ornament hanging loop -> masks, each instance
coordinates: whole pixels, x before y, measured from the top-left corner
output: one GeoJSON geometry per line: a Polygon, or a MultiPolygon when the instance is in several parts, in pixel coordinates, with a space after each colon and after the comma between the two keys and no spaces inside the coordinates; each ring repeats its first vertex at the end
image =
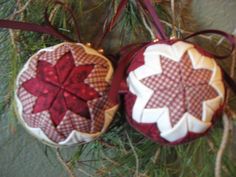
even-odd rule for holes
{"type": "Polygon", "coordinates": [[[183,38],[184,41],[186,41],[186,40],[199,35],[204,34],[215,34],[223,36],[229,43],[231,46],[230,52],[228,54],[224,55],[217,55],[213,53],[209,52],[206,53],[208,53],[212,56],[217,59],[225,59],[229,57],[233,52],[235,48],[236,45],[235,36],[219,30],[210,29],[208,30],[204,30],[196,32],[188,36],[183,38]]]}

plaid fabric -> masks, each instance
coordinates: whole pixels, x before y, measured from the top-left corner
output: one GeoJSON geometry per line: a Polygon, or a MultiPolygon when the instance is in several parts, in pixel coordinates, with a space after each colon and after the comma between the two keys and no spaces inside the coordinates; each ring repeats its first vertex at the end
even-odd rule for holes
{"type": "Polygon", "coordinates": [[[68,45],[63,45],[59,47],[58,47],[51,51],[44,51],[39,54],[38,55],[38,59],[44,61],[46,61],[54,65],[55,65],[60,58],[66,53],[70,51],[70,47],[69,49],[68,45]]]}
{"type": "Polygon", "coordinates": [[[106,82],[104,82],[104,78],[105,78],[108,72],[108,68],[101,68],[100,65],[96,65],[94,70],[90,73],[88,77],[85,81],[85,83],[89,84],[92,87],[98,92],[102,95],[102,94],[106,93],[105,92],[109,87],[108,88],[109,84],[106,82]]]}
{"type": "Polygon", "coordinates": [[[46,134],[48,138],[55,142],[63,141],[61,140],[65,139],[65,137],[57,131],[57,130],[53,124],[53,122],[51,121],[49,113],[46,111],[43,112],[35,114],[24,114],[24,119],[26,124],[31,127],[34,128],[39,128],[46,134]]]}
{"type": "MultiPolygon", "coordinates": [[[[24,71],[19,77],[18,82],[17,95],[22,105],[23,109],[23,114],[22,116],[27,125],[34,128],[41,128],[48,138],[55,142],[59,142],[65,140],[73,130],[86,133],[94,133],[99,132],[103,128],[104,120],[104,111],[112,106],[107,103],[107,98],[104,96],[109,87],[109,83],[105,81],[110,65],[106,60],[101,57],[93,55],[87,54],[82,46],[71,44],[66,43],[49,51],[42,51],[32,57],[27,68],[24,71]],[[69,108],[66,112],[61,122],[57,126],[52,120],[52,116],[48,110],[36,113],[33,111],[38,100],[38,97],[28,92],[22,85],[30,80],[35,79],[37,71],[37,68],[39,61],[45,61],[52,64],[53,66],[57,64],[61,58],[62,56],[71,51],[74,60],[74,64],[78,67],[82,66],[81,69],[83,69],[83,66],[94,65],[93,69],[84,81],[84,83],[95,90],[99,93],[98,97],[87,102],[88,110],[89,114],[90,114],[87,118],[80,115],[80,113],[72,112],[69,108]]],[[[86,95],[82,96],[82,97],[86,98],[86,95]]],[[[72,78],[72,83],[75,78],[72,78]]],[[[73,86],[71,91],[73,91],[74,87],[73,86]]],[[[74,111],[73,107],[70,108],[74,111]]],[[[78,89],[78,95],[80,90],[78,89]]],[[[64,92],[64,97],[66,96],[64,92]]]]}
{"type": "Polygon", "coordinates": [[[23,84],[21,83],[25,83],[24,82],[33,78],[36,77],[36,72],[35,72],[37,64],[37,60],[36,57],[33,57],[36,59],[32,59],[32,62],[29,63],[27,70],[25,70],[21,76],[18,81],[20,86],[21,85],[23,84]]]}
{"type": "Polygon", "coordinates": [[[68,111],[65,116],[63,120],[57,127],[57,131],[62,134],[66,137],[68,137],[70,133],[74,130],[76,130],[82,132],[89,132],[90,130],[91,120],[74,113],[70,111],[68,111]]]}
{"type": "Polygon", "coordinates": [[[33,107],[37,99],[38,98],[30,94],[22,87],[21,86],[18,90],[17,94],[19,98],[21,101],[24,114],[31,114],[33,111],[33,107]]]}
{"type": "Polygon", "coordinates": [[[98,98],[94,100],[88,101],[89,108],[90,108],[92,124],[91,125],[91,132],[95,133],[102,129],[103,125],[104,125],[104,121],[103,116],[104,118],[104,111],[102,110],[106,110],[112,107],[112,105],[107,101],[107,97],[105,96],[98,98]]]}
{"type": "MultiPolygon", "coordinates": [[[[99,65],[103,66],[101,67],[109,68],[108,62],[104,59],[100,59],[103,58],[98,56],[92,55],[88,55],[82,46],[80,46],[72,44],[73,45],[68,45],[69,49],[70,47],[70,51],[71,51],[74,58],[80,58],[79,60],[75,60],[75,64],[76,66],[90,64],[99,65]]],[[[92,48],[91,50],[93,50],[92,48]]]]}
{"type": "Polygon", "coordinates": [[[155,92],[154,93],[144,108],[155,108],[168,107],[170,114],[170,119],[173,127],[182,117],[185,112],[188,112],[197,118],[201,120],[202,114],[202,105],[203,101],[208,100],[214,98],[218,96],[216,90],[209,85],[209,81],[212,75],[212,71],[205,69],[193,69],[191,61],[186,51],[179,63],[169,59],[161,56],[161,64],[163,72],[159,75],[155,75],[142,79],[141,82],[149,88],[155,92]]]}

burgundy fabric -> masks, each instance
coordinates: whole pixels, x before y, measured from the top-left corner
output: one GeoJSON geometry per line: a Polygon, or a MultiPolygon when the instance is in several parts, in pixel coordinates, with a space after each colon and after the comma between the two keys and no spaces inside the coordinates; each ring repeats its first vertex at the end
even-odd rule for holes
{"type": "MultiPolygon", "coordinates": [[[[146,43],[142,43],[144,44],[134,45],[130,45],[127,49],[123,50],[121,50],[122,52],[122,56],[119,63],[118,67],[115,72],[111,86],[111,87],[108,93],[108,97],[111,103],[117,104],[118,100],[117,98],[119,94],[118,94],[120,90],[122,82],[124,85],[124,81],[123,83],[122,80],[125,74],[126,68],[127,70],[128,65],[132,60],[133,57],[135,57],[137,52],[141,50],[145,47],[146,43]]],[[[122,87],[125,88],[125,86],[122,87]]]]}
{"type": "Polygon", "coordinates": [[[115,106],[107,100],[107,92],[110,86],[110,85],[105,79],[111,66],[109,65],[107,61],[100,57],[86,53],[83,47],[75,44],[65,44],[48,51],[42,51],[32,57],[27,66],[26,70],[20,75],[18,80],[19,86],[17,89],[17,95],[22,105],[23,110],[22,117],[27,125],[33,128],[40,128],[53,142],[58,142],[65,140],[73,130],[86,133],[96,133],[101,131],[104,125],[104,111],[115,106]]]}
{"type": "Polygon", "coordinates": [[[77,113],[84,117],[89,118],[89,114],[88,107],[86,101],[93,99],[100,95],[91,87],[84,83],[84,81],[90,73],[94,67],[93,65],[86,65],[75,67],[73,58],[71,53],[66,53],[57,63],[55,66],[45,61],[39,61],[37,67],[37,74],[36,78],[31,79],[27,81],[22,84],[23,88],[30,93],[38,98],[34,106],[33,112],[34,114],[48,109],[55,126],[59,124],[65,115],[65,114],[68,109],[75,113],[77,113]]]}
{"type": "MultiPolygon", "coordinates": [[[[163,71],[162,74],[150,76],[141,80],[141,82],[149,88],[154,90],[154,94],[148,102],[144,108],[156,108],[166,106],[170,109],[171,123],[173,127],[179,120],[183,114],[186,110],[197,118],[201,120],[202,112],[202,101],[210,99],[219,96],[215,89],[208,84],[212,73],[210,70],[202,69],[193,70],[192,65],[189,57],[186,52],[179,63],[164,57],[161,57],[161,63],[163,71]],[[188,96],[189,101],[185,100],[188,96]]],[[[174,145],[183,143],[188,142],[192,140],[205,134],[206,132],[199,134],[197,134],[189,131],[186,137],[182,138],[175,142],[170,143],[161,137],[156,123],[139,123],[132,119],[132,114],[133,106],[136,100],[136,95],[134,95],[130,92],[125,93],[125,107],[128,123],[138,131],[146,136],[152,140],[158,142],[162,144],[167,144],[174,145]]],[[[146,48],[146,47],[137,53],[128,69],[127,73],[131,72],[144,64],[144,58],[143,54],[146,48]]],[[[215,112],[212,122],[220,115],[223,109],[223,105],[219,110],[215,112]]],[[[166,42],[170,45],[175,42],[166,42]]],[[[200,50],[199,52],[204,55],[200,50]]]]}

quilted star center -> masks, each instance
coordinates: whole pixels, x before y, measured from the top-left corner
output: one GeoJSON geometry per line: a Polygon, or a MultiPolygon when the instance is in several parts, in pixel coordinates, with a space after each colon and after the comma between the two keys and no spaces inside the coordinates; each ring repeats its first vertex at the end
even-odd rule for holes
{"type": "Polygon", "coordinates": [[[87,101],[98,97],[99,95],[94,88],[91,87],[87,84],[84,81],[92,71],[94,67],[93,65],[87,65],[75,66],[74,61],[72,54],[68,52],[59,59],[55,65],[53,65],[47,61],[39,60],[37,66],[36,78],[31,79],[22,84],[23,88],[33,95],[37,97],[37,99],[33,108],[33,113],[36,113],[44,111],[48,111],[54,124],[57,125],[63,120],[63,118],[68,110],[87,118],[90,118],[89,110],[87,105],[87,101]]]}

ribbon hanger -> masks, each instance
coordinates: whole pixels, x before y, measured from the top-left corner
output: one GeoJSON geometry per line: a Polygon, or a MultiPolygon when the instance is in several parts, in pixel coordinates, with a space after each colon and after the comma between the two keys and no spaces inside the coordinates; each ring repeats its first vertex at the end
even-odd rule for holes
{"type": "Polygon", "coordinates": [[[114,27],[117,21],[126,7],[127,7],[128,1],[129,0],[121,0],[119,4],[115,13],[115,14],[110,21],[110,22],[107,23],[107,25],[105,25],[104,30],[102,27],[102,30],[98,33],[97,37],[97,41],[96,39],[94,46],[95,48],[99,48],[101,45],[103,41],[107,35],[114,27]]]}
{"type": "Polygon", "coordinates": [[[231,55],[235,48],[236,42],[235,43],[235,38],[234,36],[227,33],[219,30],[209,29],[207,30],[205,30],[199,31],[189,35],[189,36],[184,37],[183,40],[186,41],[186,40],[199,35],[204,34],[215,34],[219,35],[223,37],[228,41],[231,46],[230,52],[227,54],[222,56],[218,55],[215,54],[208,51],[206,52],[215,58],[220,59],[225,59],[229,57],[231,55]]]}
{"type": "MultiPolygon", "coordinates": [[[[49,20],[48,13],[48,8],[46,8],[44,14],[45,25],[41,25],[33,23],[26,22],[22,22],[11,20],[0,20],[0,28],[16,29],[21,30],[35,32],[47,34],[52,36],[58,39],[71,42],[77,42],[57,30],[57,28],[53,26],[49,20]]],[[[71,15],[75,25],[76,25],[77,30],[78,42],[80,41],[80,34],[78,25],[74,14],[71,8],[70,8],[63,3],[59,1],[54,1],[55,5],[60,5],[64,7],[65,11],[69,12],[71,15]]]]}

